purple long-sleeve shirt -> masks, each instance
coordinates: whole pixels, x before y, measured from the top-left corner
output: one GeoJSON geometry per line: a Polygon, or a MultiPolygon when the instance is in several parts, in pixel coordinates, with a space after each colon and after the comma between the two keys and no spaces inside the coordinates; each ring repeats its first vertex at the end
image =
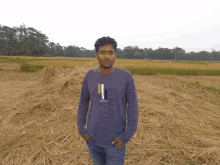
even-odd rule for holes
{"type": "Polygon", "coordinates": [[[113,73],[105,75],[98,72],[98,68],[94,69],[90,69],[86,74],[83,81],[82,86],[81,97],[79,103],[77,120],[77,124],[78,130],[82,137],[87,133],[88,133],[92,143],[99,146],[103,147],[107,147],[112,146],[112,142],[118,137],[123,144],[129,142],[131,138],[135,133],[137,128],[139,112],[138,107],[138,99],[134,80],[130,72],[124,69],[116,67],[116,69],[113,73]],[[89,101],[90,103],[90,109],[88,114],[87,123],[87,129],[84,128],[86,121],[87,114],[89,107],[89,101]],[[126,116],[126,110],[127,112],[127,119],[126,116]]]}

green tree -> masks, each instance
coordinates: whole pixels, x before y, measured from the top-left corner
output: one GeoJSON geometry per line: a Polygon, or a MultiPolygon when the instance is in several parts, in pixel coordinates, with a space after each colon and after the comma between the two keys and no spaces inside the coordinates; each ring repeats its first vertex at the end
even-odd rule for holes
{"type": "Polygon", "coordinates": [[[123,57],[121,58],[130,59],[134,58],[135,50],[131,47],[133,46],[128,46],[124,48],[123,51],[122,55],[123,57]]]}
{"type": "Polygon", "coordinates": [[[16,45],[16,30],[7,26],[3,26],[2,28],[1,26],[1,33],[2,43],[3,49],[1,46],[1,48],[6,51],[3,52],[6,52],[6,55],[10,55],[13,50],[13,45],[16,45]]]}
{"type": "Polygon", "coordinates": [[[62,56],[63,54],[63,47],[58,43],[54,46],[55,48],[55,55],[58,56],[62,56]]]}
{"type": "Polygon", "coordinates": [[[122,56],[122,50],[120,48],[116,48],[117,58],[121,58],[122,56]]]}
{"type": "Polygon", "coordinates": [[[53,42],[49,42],[49,47],[50,55],[53,56],[57,56],[55,55],[56,51],[55,45],[57,45],[53,42]]]}

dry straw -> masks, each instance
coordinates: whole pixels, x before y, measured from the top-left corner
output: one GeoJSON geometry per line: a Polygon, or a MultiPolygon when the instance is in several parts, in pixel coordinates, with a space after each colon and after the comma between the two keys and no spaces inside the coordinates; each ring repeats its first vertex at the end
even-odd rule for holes
{"type": "MultiPolygon", "coordinates": [[[[142,165],[147,164],[186,164],[186,162],[194,161],[203,162],[203,164],[220,164],[220,116],[219,97],[215,98],[212,93],[180,81],[162,76],[145,76],[133,75],[138,95],[139,111],[139,118],[137,131],[129,143],[126,144],[126,149],[125,164],[131,165],[136,164],[142,165]]],[[[92,62],[81,67],[64,69],[59,67],[50,66],[43,69],[38,75],[38,80],[35,84],[28,86],[29,90],[19,95],[13,106],[7,106],[1,109],[2,114],[7,114],[0,121],[0,163],[4,165],[9,164],[20,164],[24,165],[37,164],[58,164],[67,165],[71,164],[75,165],[92,164],[88,151],[88,147],[78,132],[77,125],[77,113],[81,90],[83,79],[86,73],[91,69],[97,68],[98,64],[92,62]]],[[[20,76],[19,81],[25,81],[20,76]]],[[[31,74],[24,73],[28,76],[31,74]]]]}

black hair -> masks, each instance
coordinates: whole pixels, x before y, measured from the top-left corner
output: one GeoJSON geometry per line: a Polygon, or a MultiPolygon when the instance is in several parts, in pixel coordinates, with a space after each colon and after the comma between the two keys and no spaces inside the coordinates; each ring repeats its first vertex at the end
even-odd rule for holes
{"type": "Polygon", "coordinates": [[[114,48],[116,54],[117,43],[114,39],[109,37],[108,35],[107,37],[103,37],[98,39],[95,43],[94,45],[96,50],[96,52],[97,54],[99,50],[99,46],[103,46],[109,44],[111,44],[114,48]]]}

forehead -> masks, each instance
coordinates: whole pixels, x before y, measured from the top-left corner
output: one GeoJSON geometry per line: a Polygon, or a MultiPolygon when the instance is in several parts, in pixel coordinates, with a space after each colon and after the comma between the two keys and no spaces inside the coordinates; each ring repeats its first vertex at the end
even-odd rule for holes
{"type": "Polygon", "coordinates": [[[104,50],[108,51],[113,50],[114,52],[114,47],[110,44],[107,45],[99,46],[99,50],[104,50]]]}

